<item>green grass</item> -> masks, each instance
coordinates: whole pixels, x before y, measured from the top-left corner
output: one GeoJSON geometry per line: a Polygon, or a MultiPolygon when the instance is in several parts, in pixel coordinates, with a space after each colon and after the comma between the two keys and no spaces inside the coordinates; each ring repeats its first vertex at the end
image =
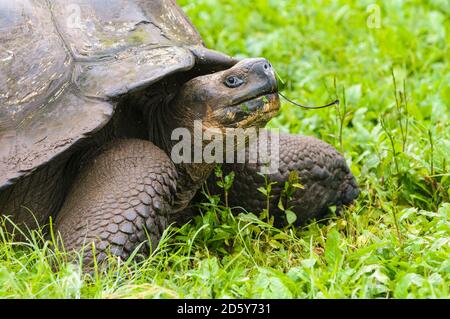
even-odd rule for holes
{"type": "Polygon", "coordinates": [[[285,94],[304,103],[319,104],[340,98],[341,107],[314,111],[306,111],[284,103],[281,114],[269,124],[288,132],[316,136],[342,150],[361,187],[362,193],[355,205],[345,211],[342,217],[331,216],[327,221],[300,228],[276,229],[258,218],[259,212],[233,217],[229,209],[219,206],[214,197],[203,209],[203,215],[179,229],[170,228],[156,251],[143,262],[111,260],[112,267],[105,273],[82,274],[79,268],[67,262],[63,253],[53,251],[51,242],[41,240],[40,232],[34,232],[26,243],[13,243],[4,233],[0,233],[0,298],[41,298],[131,297],[135,298],[174,297],[379,298],[448,298],[450,278],[450,123],[449,7],[447,1],[378,1],[381,17],[379,28],[369,28],[367,7],[374,1],[252,1],[184,0],[180,1],[210,47],[240,57],[264,56],[270,60],[286,84],[285,94]]]}

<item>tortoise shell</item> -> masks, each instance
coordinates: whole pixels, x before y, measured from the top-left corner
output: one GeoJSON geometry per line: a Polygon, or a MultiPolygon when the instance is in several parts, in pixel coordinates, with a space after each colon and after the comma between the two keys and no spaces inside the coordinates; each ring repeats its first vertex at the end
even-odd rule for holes
{"type": "Polygon", "coordinates": [[[224,55],[204,48],[201,37],[183,12],[173,0],[20,0],[0,0],[0,189],[4,188],[65,152],[69,151],[78,143],[106,125],[115,112],[115,99],[134,90],[145,88],[172,74],[189,70],[199,63],[211,63],[204,59],[205,52],[214,54],[218,63],[233,64],[234,60],[224,55]]]}

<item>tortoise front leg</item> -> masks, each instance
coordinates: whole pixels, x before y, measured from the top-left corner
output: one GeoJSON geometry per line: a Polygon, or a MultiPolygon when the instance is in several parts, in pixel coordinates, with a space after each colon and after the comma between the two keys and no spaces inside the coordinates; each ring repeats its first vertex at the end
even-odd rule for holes
{"type": "Polygon", "coordinates": [[[80,250],[85,246],[84,257],[84,263],[88,265],[92,264],[93,254],[90,248],[94,242],[98,262],[103,260],[108,253],[119,256],[125,259],[131,254],[138,245],[150,239],[149,245],[155,248],[167,224],[167,215],[170,209],[175,194],[177,174],[174,165],[166,154],[152,143],[144,140],[129,139],[127,140],[117,140],[109,144],[103,151],[84,166],[75,180],[63,206],[56,219],[56,230],[60,235],[67,251],[80,250]]]}
{"type": "MultiPolygon", "coordinates": [[[[298,177],[297,183],[303,185],[303,189],[294,188],[295,192],[289,200],[282,202],[285,208],[291,207],[297,216],[297,223],[301,223],[313,218],[320,218],[327,214],[331,205],[339,208],[352,202],[360,194],[354,177],[351,173],[342,155],[337,152],[332,146],[315,138],[296,135],[281,134],[279,142],[279,167],[276,172],[267,176],[267,180],[259,174],[261,165],[248,163],[244,164],[229,164],[223,165],[223,175],[229,174],[233,170],[235,174],[234,181],[228,195],[228,202],[231,207],[241,206],[249,212],[260,213],[267,205],[267,198],[257,188],[266,188],[266,182],[273,183],[270,201],[270,213],[276,217],[277,224],[285,224],[285,217],[278,205],[284,186],[292,172],[296,173],[298,177]]],[[[208,181],[208,189],[217,195],[224,192],[217,186],[215,176],[211,176],[208,181]]]]}

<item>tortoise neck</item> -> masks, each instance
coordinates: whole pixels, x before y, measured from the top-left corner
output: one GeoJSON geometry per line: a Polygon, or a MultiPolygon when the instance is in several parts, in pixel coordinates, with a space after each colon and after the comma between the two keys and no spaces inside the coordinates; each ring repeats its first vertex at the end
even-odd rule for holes
{"type": "MultiPolygon", "coordinates": [[[[200,124],[195,122],[197,119],[191,108],[178,103],[174,103],[157,109],[150,114],[149,131],[149,139],[156,145],[165,151],[174,163],[179,173],[179,177],[178,182],[180,190],[189,193],[193,192],[192,197],[198,189],[207,178],[216,165],[215,163],[207,163],[203,161],[202,154],[205,145],[202,138],[204,128],[200,124]]],[[[192,200],[189,197],[188,201],[192,200]]]]}

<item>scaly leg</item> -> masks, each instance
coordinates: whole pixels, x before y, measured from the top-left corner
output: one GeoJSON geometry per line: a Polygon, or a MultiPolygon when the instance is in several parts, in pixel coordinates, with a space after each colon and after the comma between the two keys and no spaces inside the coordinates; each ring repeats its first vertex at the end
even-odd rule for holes
{"type": "Polygon", "coordinates": [[[150,142],[142,140],[130,139],[112,141],[103,151],[89,162],[80,172],[73,185],[56,220],[56,229],[61,236],[67,251],[79,250],[86,246],[84,264],[92,264],[93,256],[90,246],[94,242],[97,259],[102,261],[108,252],[126,259],[138,245],[150,238],[150,245],[154,248],[157,244],[167,224],[167,215],[170,209],[176,189],[177,174],[173,163],[163,151],[150,142]]]}
{"type": "MultiPolygon", "coordinates": [[[[287,203],[283,203],[285,207],[292,207],[297,216],[297,222],[301,223],[313,218],[322,217],[329,212],[329,207],[334,205],[339,208],[352,202],[360,194],[354,177],[351,173],[342,155],[337,152],[332,146],[315,138],[296,135],[280,134],[280,158],[278,171],[273,174],[268,175],[268,182],[277,182],[272,187],[270,206],[270,212],[278,218],[278,222],[285,223],[284,216],[278,207],[278,203],[285,183],[288,179],[291,172],[297,171],[299,179],[299,183],[303,185],[304,189],[297,189],[291,199],[287,203]]],[[[235,172],[234,182],[228,194],[228,200],[231,207],[240,206],[251,212],[260,213],[266,206],[266,197],[257,189],[265,186],[265,178],[258,174],[262,165],[246,163],[248,164],[223,164],[223,171],[224,175],[235,172]]],[[[217,194],[224,193],[217,186],[215,176],[211,176],[208,181],[208,188],[217,194]]]]}

